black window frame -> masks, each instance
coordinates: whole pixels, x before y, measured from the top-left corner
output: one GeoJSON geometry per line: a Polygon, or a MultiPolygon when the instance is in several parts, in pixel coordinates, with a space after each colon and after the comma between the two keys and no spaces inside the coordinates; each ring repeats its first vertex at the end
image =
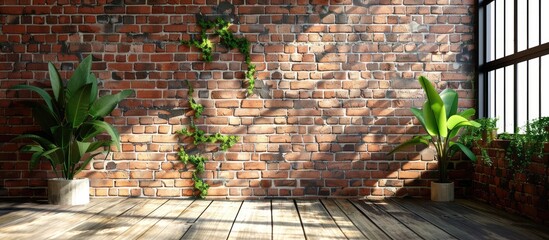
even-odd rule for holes
{"type": "MultiPolygon", "coordinates": [[[[488,16],[487,9],[488,5],[495,1],[498,2],[505,2],[505,0],[477,0],[476,4],[477,12],[476,17],[477,27],[476,25],[477,33],[476,43],[477,49],[477,75],[478,79],[477,83],[478,117],[495,117],[489,116],[490,110],[489,87],[488,76],[490,72],[500,69],[504,69],[509,66],[514,66],[514,100],[513,129],[517,128],[518,116],[517,106],[518,108],[517,85],[518,81],[517,76],[517,65],[539,57],[539,87],[540,85],[539,94],[539,117],[542,117],[542,104],[541,96],[542,92],[541,85],[542,78],[541,73],[543,56],[549,55],[549,42],[541,44],[518,52],[518,1],[525,1],[523,0],[513,0],[514,6],[514,12],[513,16],[514,26],[514,51],[511,55],[504,56],[498,59],[487,61],[488,57],[489,48],[488,27],[488,16]]],[[[542,40],[542,35],[541,10],[542,2],[547,0],[539,0],[539,44],[542,40]]],[[[502,82],[506,83],[504,78],[500,80],[495,80],[495,83],[502,82]]],[[[527,120],[530,121],[529,116],[529,108],[527,105],[527,120]]],[[[493,56],[498,56],[495,52],[493,56]]],[[[504,4],[504,12],[506,12],[505,8],[504,4]]],[[[507,124],[503,123],[504,127],[507,124]]],[[[527,26],[529,24],[527,19],[527,26]]]]}

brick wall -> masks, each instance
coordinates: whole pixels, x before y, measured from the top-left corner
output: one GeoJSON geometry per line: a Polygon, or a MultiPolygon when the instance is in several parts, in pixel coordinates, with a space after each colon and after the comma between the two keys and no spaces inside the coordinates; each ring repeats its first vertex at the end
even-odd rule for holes
{"type": "Polygon", "coordinates": [[[549,181],[548,177],[549,173],[549,144],[545,143],[544,154],[543,158],[534,158],[527,168],[522,172],[516,172],[509,168],[505,156],[505,151],[510,141],[500,140],[495,140],[488,148],[488,152],[493,162],[492,166],[486,165],[480,161],[475,166],[473,185],[473,194],[474,198],[488,203],[493,206],[506,210],[510,212],[526,216],[534,220],[545,224],[549,224],[549,196],[548,187],[549,181]]]}
{"type": "MultiPolygon", "coordinates": [[[[238,144],[226,152],[205,152],[209,160],[204,176],[211,185],[209,196],[224,198],[264,197],[371,196],[426,196],[429,192],[429,181],[435,178],[436,163],[431,152],[412,149],[392,156],[385,155],[393,146],[419,132],[419,127],[413,124],[409,107],[423,105],[422,91],[415,78],[423,74],[442,88],[451,87],[460,92],[460,107],[473,107],[475,103],[472,87],[474,0],[260,0],[223,2],[207,0],[61,0],[57,1],[5,0],[0,7],[0,116],[0,197],[44,197],[46,178],[54,175],[46,162],[32,172],[28,170],[28,156],[16,152],[18,144],[8,142],[14,135],[35,128],[30,113],[17,99],[29,98],[28,93],[5,90],[15,84],[31,84],[48,88],[47,61],[53,61],[65,77],[83,56],[94,55],[93,71],[101,80],[101,92],[132,88],[137,94],[122,102],[108,119],[120,130],[123,150],[94,161],[80,176],[90,178],[93,196],[189,196],[192,192],[191,174],[177,159],[176,150],[182,140],[173,133],[188,124],[185,79],[195,86],[196,99],[206,107],[205,118],[198,126],[210,133],[236,134],[241,138],[238,144]],[[179,44],[179,39],[186,39],[199,31],[195,24],[197,13],[208,15],[231,15],[239,22],[231,28],[252,42],[252,60],[258,67],[256,93],[247,97],[241,86],[244,67],[238,52],[215,52],[213,64],[202,63],[198,51],[179,44]]],[[[452,162],[452,176],[460,186],[468,182],[468,163],[452,162]]]]}

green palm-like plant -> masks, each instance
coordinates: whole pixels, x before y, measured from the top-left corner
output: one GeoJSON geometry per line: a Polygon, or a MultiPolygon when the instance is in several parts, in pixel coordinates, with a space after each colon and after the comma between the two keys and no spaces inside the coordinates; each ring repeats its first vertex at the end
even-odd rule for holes
{"type": "Polygon", "coordinates": [[[41,131],[23,134],[16,137],[12,140],[26,139],[32,142],[21,147],[20,151],[32,153],[31,160],[31,167],[35,166],[40,159],[47,159],[51,164],[56,174],[58,169],[61,169],[62,177],[66,179],[71,179],[87,165],[93,157],[105,152],[98,149],[108,149],[113,144],[120,150],[119,134],[115,128],[103,120],[105,116],[111,113],[119,102],[132,94],[134,90],[125,90],[113,95],[106,95],[98,98],[98,81],[91,71],[92,59],[90,55],[81,62],[66,85],[64,86],[57,70],[52,63],[48,64],[49,74],[52,91],[51,95],[43,89],[28,85],[16,85],[11,89],[33,91],[41,97],[42,101],[38,102],[34,101],[29,103],[32,108],[33,119],[39,124],[41,131]],[[97,135],[107,133],[111,139],[103,140],[96,139],[97,135]]]}
{"type": "Polygon", "coordinates": [[[451,89],[445,89],[439,95],[432,84],[427,78],[420,76],[418,80],[425,92],[427,98],[423,106],[423,109],[411,108],[412,112],[419,121],[428,134],[413,137],[413,138],[397,146],[387,154],[391,154],[406,147],[414,145],[427,145],[431,144],[435,147],[437,161],[438,161],[439,178],[438,182],[443,183],[448,181],[447,166],[451,157],[460,150],[473,161],[476,161],[476,156],[470,149],[459,141],[458,134],[462,128],[469,126],[476,128],[480,127],[480,124],[470,119],[475,113],[475,109],[467,109],[458,113],[458,96],[457,92],[451,89]]]}

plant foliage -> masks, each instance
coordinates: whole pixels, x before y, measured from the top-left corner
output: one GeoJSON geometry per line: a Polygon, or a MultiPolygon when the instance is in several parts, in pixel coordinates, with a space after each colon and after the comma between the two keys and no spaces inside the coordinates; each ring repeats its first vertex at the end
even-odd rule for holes
{"type": "Polygon", "coordinates": [[[447,172],[447,168],[450,158],[459,151],[461,151],[472,160],[476,162],[476,157],[470,149],[462,143],[457,136],[461,129],[465,127],[472,127],[479,128],[480,124],[470,119],[475,113],[475,109],[467,109],[458,113],[458,93],[451,89],[446,89],[438,94],[431,82],[427,78],[420,76],[418,80],[425,92],[427,98],[422,109],[412,108],[411,111],[419,121],[427,134],[416,136],[409,140],[397,146],[387,154],[391,154],[406,147],[414,145],[427,145],[432,144],[435,149],[438,162],[439,176],[439,182],[449,182],[447,172]]]}
{"type": "MultiPolygon", "coordinates": [[[[191,109],[195,113],[191,115],[190,128],[184,128],[176,132],[177,134],[193,138],[193,144],[195,147],[200,145],[209,143],[214,144],[219,144],[219,150],[226,151],[238,142],[238,137],[230,135],[223,135],[219,133],[208,135],[201,129],[195,125],[195,119],[202,117],[203,106],[195,101],[193,97],[194,90],[190,83],[186,81],[189,89],[188,94],[188,99],[191,109]]],[[[204,171],[207,159],[199,154],[188,154],[185,150],[185,146],[181,145],[178,152],[179,160],[185,164],[185,165],[189,163],[194,165],[195,169],[192,176],[194,183],[195,181],[194,187],[198,192],[198,196],[202,198],[206,197],[209,186],[200,176],[204,171]]]]}
{"type": "Polygon", "coordinates": [[[479,149],[481,153],[482,159],[485,164],[490,166],[493,163],[490,157],[486,148],[492,141],[491,133],[497,129],[497,118],[481,118],[476,120],[480,124],[480,128],[472,127],[467,127],[465,132],[461,135],[460,139],[466,146],[470,147],[475,147],[479,149]]]}
{"type": "Polygon", "coordinates": [[[203,17],[200,17],[197,22],[201,29],[200,38],[197,39],[193,37],[187,41],[181,41],[182,44],[195,47],[201,50],[203,61],[210,62],[214,59],[212,58],[213,48],[213,44],[209,37],[210,35],[219,36],[221,45],[230,50],[234,49],[238,49],[240,53],[244,55],[247,68],[245,75],[247,86],[247,91],[248,95],[253,94],[253,90],[255,86],[255,80],[256,66],[251,61],[250,50],[251,44],[245,37],[237,37],[229,30],[230,22],[218,17],[216,20],[207,20],[203,17]],[[209,31],[214,33],[208,34],[209,31]]]}
{"type": "Polygon", "coordinates": [[[91,54],[81,62],[66,85],[64,85],[55,66],[51,62],[48,65],[52,94],[48,94],[45,90],[34,86],[26,85],[16,85],[11,89],[22,90],[29,90],[37,93],[41,98],[42,102],[30,102],[33,117],[40,127],[40,132],[22,134],[12,140],[27,139],[33,143],[22,146],[21,151],[32,153],[31,160],[31,166],[35,166],[41,158],[49,161],[57,175],[60,168],[63,179],[71,179],[89,163],[92,158],[104,152],[99,150],[115,145],[120,151],[119,134],[115,128],[102,119],[111,113],[119,102],[132,94],[134,90],[124,90],[115,94],[98,97],[98,81],[91,71],[92,58],[91,54]],[[110,136],[109,140],[96,139],[97,135],[106,133],[110,136]]]}
{"type": "Polygon", "coordinates": [[[189,155],[181,145],[178,153],[180,161],[181,161],[185,164],[191,163],[195,166],[195,170],[192,174],[192,178],[194,182],[194,189],[198,190],[198,194],[200,198],[204,198],[207,196],[207,192],[210,186],[206,183],[204,181],[200,176],[205,170],[205,162],[208,160],[204,157],[199,155],[200,154],[189,155]]]}
{"type": "Polygon", "coordinates": [[[523,172],[528,166],[534,157],[543,157],[544,142],[549,142],[549,117],[543,117],[526,124],[522,129],[524,133],[520,133],[520,129],[516,129],[515,134],[502,134],[501,139],[511,140],[509,146],[506,150],[506,160],[508,161],[509,167],[519,172],[523,172]]]}

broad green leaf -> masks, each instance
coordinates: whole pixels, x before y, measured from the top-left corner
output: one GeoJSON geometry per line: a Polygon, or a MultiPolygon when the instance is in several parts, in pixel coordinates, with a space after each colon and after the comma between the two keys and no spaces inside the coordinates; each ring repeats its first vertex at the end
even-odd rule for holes
{"type": "Polygon", "coordinates": [[[89,142],[75,141],[77,143],[79,151],[79,153],[82,157],[85,153],[89,152],[87,151],[90,146],[93,143],[89,142]]]}
{"type": "Polygon", "coordinates": [[[35,167],[38,163],[44,152],[44,148],[43,148],[39,145],[26,145],[22,147],[21,146],[20,151],[25,152],[33,153],[30,160],[30,169],[35,168],[35,167]]]}
{"type": "Polygon", "coordinates": [[[52,128],[52,132],[57,146],[60,147],[63,151],[67,151],[71,141],[72,133],[73,129],[69,126],[57,126],[52,128]]]}
{"type": "MultiPolygon", "coordinates": [[[[86,150],[87,154],[88,153],[95,151],[101,147],[109,147],[112,145],[112,141],[110,140],[100,140],[102,141],[97,141],[91,142],[91,143],[86,150]]],[[[106,151],[102,151],[100,152],[104,152],[106,151]]]]}
{"type": "Polygon", "coordinates": [[[45,149],[38,145],[26,145],[21,148],[21,151],[26,152],[33,152],[33,153],[30,160],[30,168],[35,168],[38,163],[42,157],[43,157],[49,160],[53,168],[55,168],[56,164],[56,160],[53,158],[51,158],[50,154],[58,150],[60,148],[56,148],[45,151],[45,149]]]}
{"type": "Polygon", "coordinates": [[[92,56],[88,55],[78,66],[76,70],[74,71],[72,76],[67,84],[67,91],[68,89],[67,96],[70,100],[74,94],[85,85],[89,83],[88,79],[90,75],[92,62],[92,56]]]}
{"type": "Polygon", "coordinates": [[[456,136],[463,127],[471,127],[478,128],[482,125],[477,122],[470,120],[466,121],[468,122],[461,122],[454,126],[452,130],[450,131],[449,138],[452,138],[456,136]]]}
{"type": "Polygon", "coordinates": [[[424,118],[425,128],[428,134],[432,136],[438,136],[439,134],[438,130],[438,126],[432,110],[428,102],[426,101],[425,101],[423,109],[423,114],[424,118]]]}
{"type": "Polygon", "coordinates": [[[89,100],[90,96],[91,84],[87,84],[82,87],[75,92],[70,98],[69,102],[67,103],[67,107],[66,111],[67,115],[67,120],[74,129],[83,123],[89,115],[89,109],[90,105],[89,100]]]}
{"type": "Polygon", "coordinates": [[[388,155],[392,154],[397,151],[401,150],[401,149],[409,146],[418,145],[429,145],[429,140],[432,138],[429,136],[416,136],[411,139],[406,141],[407,142],[402,143],[396,147],[388,153],[386,154],[388,155]]]}
{"type": "Polygon", "coordinates": [[[481,126],[481,124],[475,121],[471,120],[467,121],[469,122],[464,122],[460,123],[456,126],[454,127],[457,128],[461,128],[466,126],[470,126],[476,128],[482,127],[481,126]]]}
{"type": "Polygon", "coordinates": [[[102,129],[110,135],[111,139],[119,151],[121,150],[120,141],[119,135],[116,129],[112,126],[106,122],[97,120],[94,120],[89,122],[89,124],[91,124],[100,129],[102,129]]]}
{"type": "Polygon", "coordinates": [[[94,74],[92,73],[90,73],[90,75],[88,78],[88,84],[92,84],[92,87],[90,93],[90,104],[95,102],[97,98],[98,94],[98,81],[94,74]]]}
{"type": "Polygon", "coordinates": [[[425,129],[427,129],[425,122],[425,119],[423,115],[423,111],[420,109],[415,108],[411,108],[411,111],[414,115],[419,121],[424,128],[425,129]]]}
{"type": "Polygon", "coordinates": [[[49,76],[52,89],[55,100],[59,103],[63,101],[63,91],[64,91],[63,87],[63,83],[55,66],[50,62],[51,63],[48,63],[49,76]]]}
{"type": "Polygon", "coordinates": [[[49,149],[49,150],[44,152],[43,155],[45,157],[51,160],[55,163],[59,163],[62,161],[56,161],[58,160],[57,157],[57,152],[61,150],[60,148],[52,148],[54,149],[49,149]],[[56,160],[52,160],[55,159],[57,159],[56,160]]]}
{"type": "Polygon", "coordinates": [[[63,163],[64,159],[63,160],[64,156],[62,153],[62,151],[60,148],[56,147],[45,152],[41,155],[50,161],[50,163],[52,166],[57,176],[56,166],[59,164],[63,163]]]}
{"type": "Polygon", "coordinates": [[[448,129],[452,130],[453,129],[457,127],[470,126],[476,127],[476,128],[480,127],[480,124],[474,121],[470,120],[467,119],[459,115],[454,115],[450,117],[448,121],[448,129]]]}
{"type": "Polygon", "coordinates": [[[29,85],[17,85],[12,87],[9,89],[20,90],[28,90],[33,91],[40,95],[48,107],[52,112],[55,112],[54,104],[53,104],[51,96],[44,90],[38,87],[29,85]]]}
{"type": "Polygon", "coordinates": [[[42,151],[35,151],[32,155],[30,161],[30,168],[33,169],[37,166],[44,153],[43,148],[42,151]]]}
{"type": "Polygon", "coordinates": [[[447,121],[445,108],[444,103],[437,92],[432,84],[425,77],[421,76],[418,79],[418,80],[425,91],[427,98],[426,104],[430,107],[424,107],[424,113],[426,126],[431,127],[432,129],[433,123],[436,128],[434,132],[436,136],[437,135],[441,137],[447,137],[448,131],[447,133],[446,119],[447,121]],[[430,113],[425,114],[429,111],[430,113]]]}
{"type": "Polygon", "coordinates": [[[38,135],[39,134],[22,134],[10,140],[13,141],[23,139],[28,139],[38,144],[44,148],[45,149],[51,149],[56,147],[56,146],[51,140],[46,138],[46,137],[38,135]]]}
{"type": "Polygon", "coordinates": [[[449,133],[448,138],[452,139],[453,138],[458,134],[461,128],[460,127],[456,127],[458,128],[451,129],[449,133]]]}
{"type": "MultiPolygon", "coordinates": [[[[68,160],[72,166],[76,165],[82,158],[83,154],[81,154],[80,146],[78,141],[72,141],[72,142],[70,145],[69,158],[68,160]]],[[[74,167],[70,168],[73,169],[74,169],[74,167]]]]}
{"type": "Polygon", "coordinates": [[[48,132],[50,132],[50,129],[55,126],[59,125],[59,120],[57,115],[50,111],[47,107],[42,104],[37,103],[32,107],[32,111],[33,117],[38,123],[43,131],[48,132]]]}
{"type": "Polygon", "coordinates": [[[452,129],[457,125],[463,122],[467,122],[469,121],[465,118],[459,115],[454,115],[449,118],[447,124],[448,122],[448,129],[452,129]]]}
{"type": "Polygon", "coordinates": [[[458,109],[458,94],[452,89],[447,88],[440,93],[440,96],[444,104],[446,112],[446,117],[447,119],[451,116],[456,114],[458,109]]]}
{"type": "Polygon", "coordinates": [[[467,119],[469,119],[473,116],[474,116],[476,112],[475,109],[471,108],[467,109],[459,113],[458,114],[463,117],[467,119]]]}
{"type": "Polygon", "coordinates": [[[91,107],[89,112],[91,116],[95,119],[101,118],[104,117],[112,112],[118,103],[129,96],[135,92],[132,90],[124,90],[114,95],[109,95],[103,96],[96,101],[91,107]]]}
{"type": "Polygon", "coordinates": [[[478,122],[473,120],[469,120],[469,122],[471,125],[472,126],[476,128],[479,128],[483,125],[479,123],[478,122]]]}
{"type": "Polygon", "coordinates": [[[78,129],[78,131],[77,140],[82,141],[89,141],[93,140],[93,138],[102,133],[105,132],[102,128],[98,128],[98,127],[88,122],[84,122],[78,129]]]}
{"type": "Polygon", "coordinates": [[[20,148],[20,151],[25,152],[29,152],[27,153],[33,152],[44,151],[44,148],[39,145],[35,145],[29,144],[30,145],[25,145],[20,148]]]}
{"type": "Polygon", "coordinates": [[[468,158],[474,162],[476,162],[477,159],[475,154],[466,146],[460,143],[455,142],[451,147],[457,146],[468,158]]]}

